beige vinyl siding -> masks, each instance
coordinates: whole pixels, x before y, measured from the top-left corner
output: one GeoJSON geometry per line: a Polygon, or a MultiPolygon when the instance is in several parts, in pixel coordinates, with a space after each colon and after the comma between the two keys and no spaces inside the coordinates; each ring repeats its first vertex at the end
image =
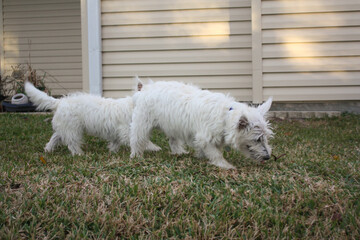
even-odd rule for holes
{"type": "Polygon", "coordinates": [[[161,80],[190,82],[209,89],[230,94],[240,100],[251,100],[252,89],[251,42],[251,0],[171,0],[167,1],[157,0],[150,1],[141,0],[106,1],[102,1],[103,79],[104,97],[121,97],[129,94],[134,85],[133,78],[136,74],[145,78],[149,77],[156,81],[161,80]]]}
{"type": "Polygon", "coordinates": [[[309,0],[295,1],[285,0],[271,1],[263,0],[262,4],[263,70],[263,88],[264,97],[273,96],[278,101],[317,101],[340,100],[360,100],[360,0],[319,0],[315,1],[309,0]]]}
{"type": "Polygon", "coordinates": [[[82,90],[81,40],[80,0],[3,0],[4,46],[4,55],[5,69],[8,70],[13,66],[19,63],[26,64],[30,62],[40,75],[46,72],[48,76],[47,83],[51,89],[53,95],[65,94],[69,92],[82,90]]]}

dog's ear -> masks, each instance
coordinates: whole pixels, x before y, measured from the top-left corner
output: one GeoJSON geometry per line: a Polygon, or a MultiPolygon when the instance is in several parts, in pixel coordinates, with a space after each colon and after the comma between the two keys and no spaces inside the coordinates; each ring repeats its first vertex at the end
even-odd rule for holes
{"type": "Polygon", "coordinates": [[[238,124],[238,129],[241,130],[245,129],[248,125],[249,124],[248,119],[244,116],[242,116],[239,121],[238,124]]]}
{"type": "Polygon", "coordinates": [[[134,80],[136,84],[135,89],[134,87],[135,92],[137,91],[141,91],[143,87],[143,83],[140,78],[136,75],[134,78],[134,80]]]}
{"type": "Polygon", "coordinates": [[[272,103],[272,97],[270,97],[267,101],[258,107],[258,109],[263,116],[269,111],[272,103]]]}
{"type": "Polygon", "coordinates": [[[138,82],[137,86],[137,90],[140,91],[141,91],[141,90],[143,86],[144,85],[140,82],[138,82]]]}

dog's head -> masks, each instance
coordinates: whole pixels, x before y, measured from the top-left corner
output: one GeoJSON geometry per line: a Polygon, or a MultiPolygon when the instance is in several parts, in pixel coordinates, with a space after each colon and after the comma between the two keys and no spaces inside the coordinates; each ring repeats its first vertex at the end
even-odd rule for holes
{"type": "Polygon", "coordinates": [[[226,127],[225,142],[234,148],[240,150],[246,157],[260,161],[269,160],[271,156],[271,148],[268,143],[268,140],[273,134],[268,122],[265,117],[271,106],[272,100],[271,98],[264,103],[256,108],[254,107],[250,107],[244,104],[239,104],[229,110],[229,116],[226,123],[226,127]]]}

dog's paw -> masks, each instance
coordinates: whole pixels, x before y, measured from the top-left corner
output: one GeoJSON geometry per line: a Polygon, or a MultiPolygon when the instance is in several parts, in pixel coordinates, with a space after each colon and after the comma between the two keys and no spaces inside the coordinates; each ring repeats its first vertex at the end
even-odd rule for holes
{"type": "Polygon", "coordinates": [[[45,153],[49,153],[52,152],[52,149],[47,149],[49,148],[45,147],[44,150],[45,153]]]}
{"type": "Polygon", "coordinates": [[[149,151],[154,151],[154,152],[162,150],[161,149],[161,147],[160,147],[155,144],[151,142],[147,145],[146,150],[149,151]]]}
{"type": "Polygon", "coordinates": [[[189,154],[189,151],[183,150],[181,151],[172,151],[171,154],[174,155],[178,155],[189,154]]]}
{"type": "Polygon", "coordinates": [[[161,147],[154,145],[156,146],[148,147],[145,149],[148,151],[153,151],[154,152],[162,150],[161,149],[161,147]]]}
{"type": "Polygon", "coordinates": [[[212,162],[210,163],[221,168],[226,169],[224,170],[237,169],[234,166],[226,161],[215,161],[217,162],[212,162]]]}

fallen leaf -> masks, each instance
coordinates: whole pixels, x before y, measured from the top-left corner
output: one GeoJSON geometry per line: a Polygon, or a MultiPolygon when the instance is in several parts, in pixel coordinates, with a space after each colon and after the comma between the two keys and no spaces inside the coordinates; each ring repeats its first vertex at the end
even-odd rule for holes
{"type": "Polygon", "coordinates": [[[46,164],[46,162],[43,157],[44,156],[40,156],[40,160],[45,164],[46,164]]]}

